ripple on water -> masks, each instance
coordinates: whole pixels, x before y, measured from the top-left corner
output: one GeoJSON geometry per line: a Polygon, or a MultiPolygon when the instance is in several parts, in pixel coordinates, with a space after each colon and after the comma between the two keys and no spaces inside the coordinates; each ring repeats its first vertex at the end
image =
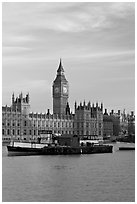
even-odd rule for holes
{"type": "MultiPolygon", "coordinates": [[[[133,202],[135,199],[135,151],[123,151],[125,152],[117,151],[111,154],[78,155],[73,155],[65,156],[61,155],[51,156],[33,156],[11,157],[7,157],[6,147],[3,147],[2,172],[2,198],[3,202],[32,202],[51,202],[49,201],[58,202],[87,202],[85,201],[94,202],[133,202]]],[[[115,148],[116,150],[118,147],[116,143],[115,148]]]]}

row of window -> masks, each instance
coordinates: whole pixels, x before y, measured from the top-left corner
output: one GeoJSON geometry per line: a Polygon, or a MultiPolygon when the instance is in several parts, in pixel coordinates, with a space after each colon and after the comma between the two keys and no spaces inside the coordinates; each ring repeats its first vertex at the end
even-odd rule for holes
{"type": "MultiPolygon", "coordinates": [[[[12,126],[16,126],[16,123],[11,123],[9,122],[5,124],[3,121],[2,125],[5,126],[3,125],[12,126]]],[[[20,126],[20,123],[17,123],[17,126],[20,126]]]]}
{"type": "Polygon", "coordinates": [[[85,135],[97,135],[97,132],[95,131],[87,131],[89,130],[85,131],[81,130],[81,131],[78,130],[76,134],[78,135],[82,135],[80,136],[85,135]]]}
{"type": "MultiPolygon", "coordinates": [[[[12,135],[10,134],[15,135],[20,135],[20,131],[18,128],[17,132],[14,128],[13,130],[7,129],[7,133],[5,129],[2,129],[2,135],[12,135]]],[[[24,129],[23,131],[23,135],[38,135],[38,130],[28,130],[24,129]]],[[[74,134],[74,131],[70,131],[68,130],[64,131],[58,130],[59,131],[54,130],[53,133],[56,134],[54,133],[65,134],[74,134]]]]}
{"type": "MultiPolygon", "coordinates": [[[[63,122],[61,123],[59,122],[55,123],[57,122],[51,123],[48,121],[47,122],[43,121],[42,120],[42,124],[43,128],[44,126],[48,127],[52,127],[53,124],[54,126],[55,127],[60,128],[60,127],[64,128],[63,127],[65,128],[66,127],[70,128],[68,127],[72,128],[74,126],[73,123],[70,123],[66,122],[68,123],[63,122]]],[[[35,128],[38,124],[38,128],[39,126],[40,128],[41,124],[39,120],[37,124],[37,121],[35,121],[31,123],[31,121],[24,121],[23,125],[25,126],[25,127],[29,125],[33,125],[35,128]]],[[[18,126],[20,126],[20,121],[14,122],[15,121],[11,121],[13,122],[7,121],[7,123],[3,122],[2,125],[5,126],[5,125],[9,126],[13,126],[13,127],[17,125],[18,126]]]]}
{"type": "Polygon", "coordinates": [[[80,114],[75,116],[76,119],[81,119],[79,120],[83,119],[81,120],[86,119],[90,119],[91,118],[91,114],[80,114]]]}
{"type": "Polygon", "coordinates": [[[3,117],[8,118],[6,117],[11,118],[18,117],[18,118],[22,115],[20,114],[13,114],[7,113],[9,114],[2,113],[2,117],[5,118],[3,117]]]}
{"type": "Polygon", "coordinates": [[[77,123],[76,122],[77,128],[81,128],[85,127],[90,128],[97,128],[97,124],[95,123],[87,123],[89,122],[85,123],[81,122],[82,123],[78,122],[77,123]]]}

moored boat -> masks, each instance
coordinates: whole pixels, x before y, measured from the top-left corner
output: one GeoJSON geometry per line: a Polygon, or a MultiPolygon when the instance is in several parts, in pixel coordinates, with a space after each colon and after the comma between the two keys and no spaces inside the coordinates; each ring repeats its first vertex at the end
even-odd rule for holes
{"type": "Polygon", "coordinates": [[[112,153],[113,146],[107,145],[103,145],[103,144],[96,141],[86,140],[85,143],[82,140],[81,142],[79,136],[75,135],[64,135],[56,136],[51,134],[51,132],[47,137],[42,131],[42,134],[35,141],[33,140],[27,142],[23,141],[11,141],[10,145],[7,146],[8,154],[9,155],[60,155],[65,154],[63,155],[70,154],[84,154],[103,153],[112,153]]]}
{"type": "Polygon", "coordinates": [[[128,147],[124,146],[126,147],[119,147],[119,150],[135,150],[135,147],[128,147]]]}
{"type": "Polygon", "coordinates": [[[16,142],[14,147],[14,145],[8,145],[7,147],[8,151],[8,155],[10,156],[17,155],[15,156],[28,155],[61,155],[78,154],[87,154],[104,153],[112,153],[113,151],[113,146],[111,145],[100,145],[84,146],[80,146],[74,147],[70,146],[52,145],[38,144],[24,143],[20,143],[20,146],[18,141],[18,145],[16,142]]]}

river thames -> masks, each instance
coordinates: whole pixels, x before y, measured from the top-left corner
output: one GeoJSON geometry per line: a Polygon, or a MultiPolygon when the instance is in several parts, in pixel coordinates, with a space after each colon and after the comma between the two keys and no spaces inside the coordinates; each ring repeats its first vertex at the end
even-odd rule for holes
{"type": "Polygon", "coordinates": [[[113,153],[101,154],[79,155],[66,155],[44,156],[7,156],[7,151],[5,146],[3,146],[2,153],[2,201],[5,202],[135,202],[135,151],[119,151],[117,146],[127,145],[118,143],[114,145],[114,149],[113,153]]]}

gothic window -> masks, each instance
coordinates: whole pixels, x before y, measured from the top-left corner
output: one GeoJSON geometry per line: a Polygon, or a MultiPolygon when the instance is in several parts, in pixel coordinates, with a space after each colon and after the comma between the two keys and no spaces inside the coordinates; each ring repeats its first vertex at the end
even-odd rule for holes
{"type": "Polygon", "coordinates": [[[45,121],[42,121],[42,126],[45,126],[45,121]]]}
{"type": "Polygon", "coordinates": [[[38,127],[40,127],[40,123],[41,121],[39,119],[38,123],[38,127]]]}
{"type": "Polygon", "coordinates": [[[8,136],[10,134],[10,130],[8,128],[7,132],[8,136]]]}
{"type": "Polygon", "coordinates": [[[14,135],[15,134],[15,130],[13,128],[12,134],[14,135]]]}
{"type": "Polygon", "coordinates": [[[20,135],[20,130],[18,130],[18,135],[20,135]]]}
{"type": "Polygon", "coordinates": [[[5,135],[5,132],[3,128],[2,131],[2,135],[5,135]]]}

